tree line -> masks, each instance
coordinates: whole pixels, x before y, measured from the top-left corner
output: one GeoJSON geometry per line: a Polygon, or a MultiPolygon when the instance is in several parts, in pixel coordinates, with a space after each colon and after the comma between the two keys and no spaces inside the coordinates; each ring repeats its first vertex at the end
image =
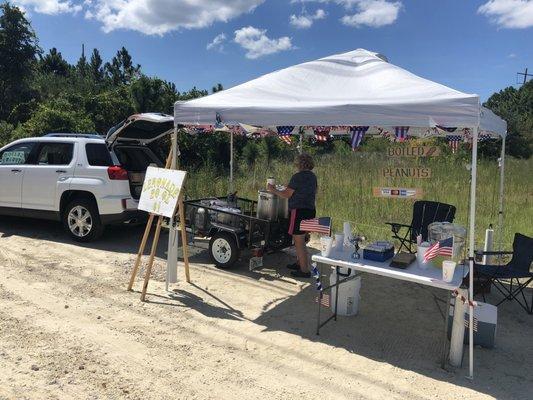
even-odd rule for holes
{"type": "MultiPolygon", "coordinates": [[[[104,61],[98,50],[93,48],[86,56],[84,48],[77,63],[73,65],[66,61],[58,49],[52,48],[45,52],[39,47],[38,37],[22,10],[8,2],[0,4],[0,146],[18,138],[42,135],[51,132],[93,132],[104,134],[109,128],[133,113],[146,112],[172,113],[174,101],[187,100],[208,95],[208,91],[194,88],[180,93],[174,83],[144,74],[140,65],[134,62],[127,49],[123,47],[108,61],[104,61]]],[[[533,82],[528,82],[518,89],[510,87],[492,95],[484,105],[508,121],[507,153],[516,157],[529,158],[533,151],[533,82]]],[[[204,138],[182,138],[184,148],[191,150],[190,158],[210,160],[217,159],[221,149],[227,147],[227,135],[204,138]]],[[[238,152],[243,152],[243,157],[251,160],[258,155],[284,153],[280,144],[268,138],[265,143],[247,144],[239,141],[238,152]]],[[[482,155],[497,156],[499,151],[499,143],[481,143],[480,148],[482,155]]],[[[327,144],[314,151],[323,152],[344,151],[343,146],[327,144]]],[[[220,83],[211,88],[212,93],[224,89],[220,83]]]]}

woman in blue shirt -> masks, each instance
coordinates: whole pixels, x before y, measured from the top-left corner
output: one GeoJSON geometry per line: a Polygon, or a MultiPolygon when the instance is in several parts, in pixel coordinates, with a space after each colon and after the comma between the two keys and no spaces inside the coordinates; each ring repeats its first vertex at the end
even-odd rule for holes
{"type": "Polygon", "coordinates": [[[314,167],[314,163],[312,157],[307,154],[301,154],[296,157],[295,162],[298,172],[293,175],[285,190],[277,190],[274,185],[268,185],[268,190],[277,195],[289,199],[288,202],[290,213],[289,234],[293,236],[298,262],[287,266],[291,270],[291,275],[295,277],[310,277],[309,264],[309,258],[307,253],[305,237],[306,233],[300,230],[300,224],[302,220],[311,219],[316,216],[316,209],[315,205],[317,186],[317,180],[316,176],[312,171],[314,167]]]}

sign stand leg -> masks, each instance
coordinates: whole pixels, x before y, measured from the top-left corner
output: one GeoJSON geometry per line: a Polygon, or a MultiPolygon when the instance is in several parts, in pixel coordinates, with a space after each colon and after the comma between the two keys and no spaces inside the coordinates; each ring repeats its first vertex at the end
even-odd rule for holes
{"type": "Polygon", "coordinates": [[[144,282],[140,299],[144,302],[145,300],[148,285],[155,256],[159,239],[163,217],[159,216],[156,227],[153,241],[150,256],[145,275],[144,282]]]}
{"type": "Polygon", "coordinates": [[[182,245],[184,262],[184,266],[186,278],[187,283],[190,283],[189,263],[188,250],[187,236],[185,226],[185,215],[183,201],[182,196],[180,196],[178,203],[180,223],[180,228],[182,241],[182,245]]]}
{"type": "Polygon", "coordinates": [[[154,214],[150,214],[149,218],[147,222],[146,226],[138,252],[137,256],[132,273],[128,286],[128,291],[131,291],[136,277],[142,256],[143,255],[147,240],[149,236],[152,224],[153,224],[154,214]]]}

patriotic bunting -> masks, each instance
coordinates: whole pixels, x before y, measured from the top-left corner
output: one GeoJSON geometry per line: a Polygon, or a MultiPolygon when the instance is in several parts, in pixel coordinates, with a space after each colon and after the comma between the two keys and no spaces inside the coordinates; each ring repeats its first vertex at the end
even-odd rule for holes
{"type": "Polygon", "coordinates": [[[330,138],[330,127],[324,126],[317,126],[319,127],[314,127],[314,132],[315,140],[318,142],[327,142],[330,138]]]}
{"type": "Polygon", "coordinates": [[[447,140],[451,149],[454,154],[458,151],[459,147],[459,143],[463,140],[463,137],[460,135],[450,135],[446,136],[446,140],[447,140]]]}
{"type": "Polygon", "coordinates": [[[312,263],[312,274],[315,279],[316,287],[317,290],[319,291],[323,291],[323,289],[320,278],[320,273],[317,267],[317,265],[316,263],[312,263]]]}
{"type": "Polygon", "coordinates": [[[356,126],[350,128],[351,136],[351,138],[350,143],[353,151],[360,146],[365,134],[369,128],[368,126],[356,126]]]}
{"type": "Polygon", "coordinates": [[[220,114],[217,111],[215,121],[215,126],[214,124],[215,129],[222,129],[224,126],[223,122],[222,124],[222,119],[220,114]]]}
{"type": "Polygon", "coordinates": [[[409,129],[409,127],[407,126],[398,126],[396,127],[395,128],[395,136],[396,140],[402,142],[406,140],[409,129]]]}

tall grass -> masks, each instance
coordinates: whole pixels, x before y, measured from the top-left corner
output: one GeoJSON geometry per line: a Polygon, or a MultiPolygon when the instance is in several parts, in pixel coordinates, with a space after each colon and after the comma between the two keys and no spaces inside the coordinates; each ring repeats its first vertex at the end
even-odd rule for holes
{"type": "MultiPolygon", "coordinates": [[[[469,204],[470,172],[467,168],[468,162],[452,156],[423,159],[390,159],[379,153],[362,152],[357,153],[317,156],[315,171],[319,184],[317,199],[318,215],[333,217],[335,230],[341,229],[343,221],[352,221],[360,232],[372,239],[382,239],[390,237],[390,228],[383,223],[389,221],[409,223],[412,211],[412,200],[375,198],[372,194],[372,188],[379,186],[399,186],[423,189],[423,199],[438,201],[455,205],[457,209],[455,222],[467,227],[469,204]],[[385,178],[381,176],[381,168],[394,165],[407,167],[417,165],[431,168],[432,176],[428,179],[400,178],[385,178]]],[[[533,159],[523,160],[509,158],[506,162],[505,185],[504,244],[509,248],[515,231],[533,236],[533,209],[533,159]]],[[[481,246],[484,239],[484,231],[491,223],[496,227],[498,218],[499,167],[496,160],[479,160],[478,168],[476,230],[476,242],[481,246]]],[[[257,162],[253,165],[238,165],[234,186],[241,197],[257,199],[257,190],[263,188],[268,176],[275,176],[278,182],[287,182],[295,171],[291,162],[274,161],[267,163],[257,162]]],[[[196,197],[214,195],[224,195],[228,190],[228,176],[211,168],[205,168],[191,173],[187,189],[188,197],[196,197]]]]}

